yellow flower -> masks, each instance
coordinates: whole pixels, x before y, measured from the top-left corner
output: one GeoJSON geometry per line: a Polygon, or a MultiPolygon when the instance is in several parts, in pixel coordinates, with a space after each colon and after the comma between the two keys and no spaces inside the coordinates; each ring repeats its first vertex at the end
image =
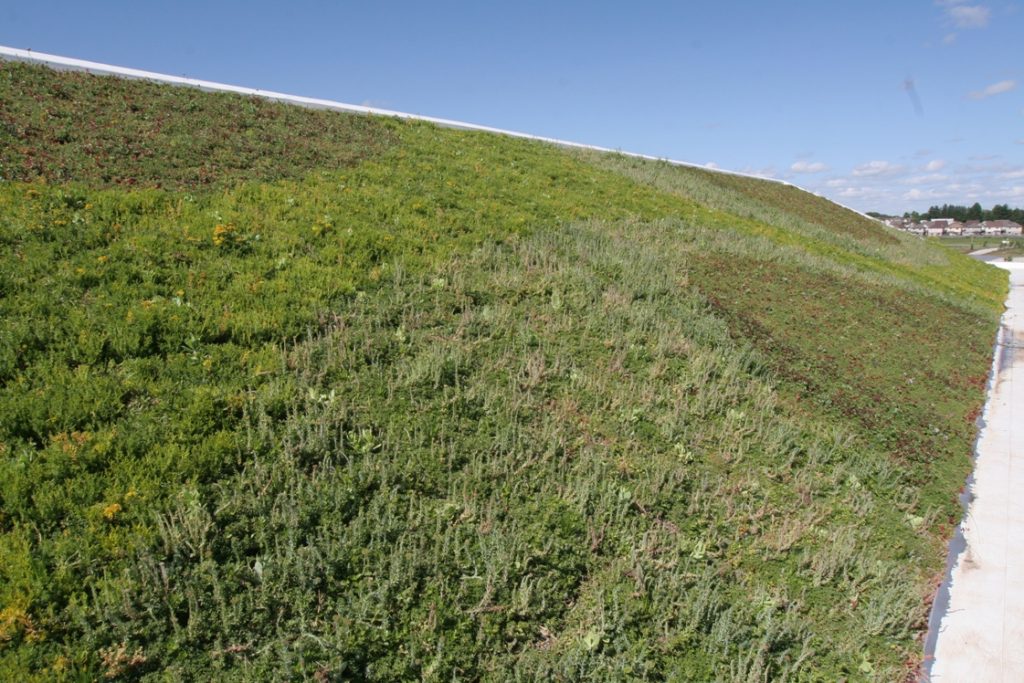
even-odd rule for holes
{"type": "Polygon", "coordinates": [[[122,506],[116,502],[109,505],[104,508],[102,513],[105,519],[109,521],[113,521],[119,512],[120,513],[122,510],[122,506]]]}
{"type": "Polygon", "coordinates": [[[235,227],[232,225],[219,224],[214,227],[212,240],[214,245],[218,247],[235,241],[235,235],[234,237],[235,227]]]}
{"type": "Polygon", "coordinates": [[[19,604],[11,604],[0,610],[0,642],[11,641],[16,634],[22,631],[34,632],[34,626],[25,608],[19,604]]]}

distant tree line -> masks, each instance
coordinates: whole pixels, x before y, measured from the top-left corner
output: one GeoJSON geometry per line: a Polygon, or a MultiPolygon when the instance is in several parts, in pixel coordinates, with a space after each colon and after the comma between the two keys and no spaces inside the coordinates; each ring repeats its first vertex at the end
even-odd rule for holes
{"type": "Polygon", "coordinates": [[[972,206],[953,205],[931,206],[928,211],[923,213],[913,212],[904,212],[903,217],[916,221],[940,218],[951,218],[964,222],[970,220],[984,221],[1005,219],[1024,224],[1024,208],[1011,208],[1006,204],[996,204],[990,209],[983,209],[980,203],[975,202],[972,206]]]}

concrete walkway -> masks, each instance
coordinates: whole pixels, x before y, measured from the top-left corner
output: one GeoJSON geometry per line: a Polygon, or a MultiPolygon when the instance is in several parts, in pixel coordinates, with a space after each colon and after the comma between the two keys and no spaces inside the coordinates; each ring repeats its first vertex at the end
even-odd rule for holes
{"type": "Polygon", "coordinates": [[[1011,289],[999,336],[972,479],[967,486],[968,509],[951,546],[951,570],[937,597],[929,639],[926,645],[925,680],[940,683],[1024,682],[1024,263],[1002,262],[992,264],[1010,271],[1011,289]]]}

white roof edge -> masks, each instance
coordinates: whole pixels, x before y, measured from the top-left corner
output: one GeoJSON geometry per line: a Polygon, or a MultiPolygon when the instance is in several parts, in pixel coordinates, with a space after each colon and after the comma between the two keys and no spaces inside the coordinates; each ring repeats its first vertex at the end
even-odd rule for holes
{"type": "MultiPolygon", "coordinates": [[[[422,121],[449,128],[484,132],[538,141],[564,147],[619,154],[630,157],[663,162],[673,165],[695,168],[707,171],[774,182],[793,187],[817,196],[822,196],[787,181],[754,174],[709,167],[694,163],[563,140],[469,123],[323,99],[300,96],[136,69],[66,57],[0,45],[0,60],[23,61],[43,64],[60,69],[119,76],[124,78],[147,80],[175,85],[194,87],[202,90],[242,94],[307,107],[422,121]]],[[[834,204],[876,222],[882,222],[854,209],[824,197],[834,204]]]]}

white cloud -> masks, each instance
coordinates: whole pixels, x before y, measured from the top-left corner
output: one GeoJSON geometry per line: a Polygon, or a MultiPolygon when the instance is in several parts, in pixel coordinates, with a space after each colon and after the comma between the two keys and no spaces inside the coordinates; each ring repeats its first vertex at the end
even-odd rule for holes
{"type": "Polygon", "coordinates": [[[1016,88],[1017,84],[1015,80],[1004,80],[990,85],[980,91],[972,91],[968,96],[972,99],[979,100],[1010,91],[1016,88]]]}
{"type": "Polygon", "coordinates": [[[951,45],[956,42],[957,37],[957,33],[948,33],[943,37],[942,42],[945,45],[951,45]]]}
{"type": "Polygon", "coordinates": [[[939,159],[934,160],[930,161],[925,165],[924,170],[930,172],[934,172],[938,171],[942,169],[946,166],[946,161],[939,159]]]}
{"type": "Polygon", "coordinates": [[[957,3],[947,3],[946,13],[947,17],[959,28],[982,28],[988,25],[992,13],[988,7],[981,5],[969,5],[957,3]]]}
{"type": "Polygon", "coordinates": [[[800,160],[800,161],[795,162],[790,166],[790,170],[795,173],[807,173],[812,174],[827,171],[829,167],[825,164],[821,162],[812,162],[800,160]]]}
{"type": "Polygon", "coordinates": [[[866,187],[854,187],[852,186],[841,189],[837,194],[837,196],[847,199],[852,199],[863,198],[879,194],[876,190],[866,187]]]}
{"type": "Polygon", "coordinates": [[[958,182],[947,184],[943,189],[948,193],[976,193],[985,189],[988,183],[984,185],[976,182],[968,182],[964,183],[958,182]]]}
{"type": "Polygon", "coordinates": [[[957,174],[925,176],[907,178],[887,176],[880,176],[861,178],[835,178],[810,185],[809,189],[863,211],[874,210],[895,214],[910,210],[922,210],[931,205],[946,203],[955,204],[970,204],[978,200],[986,207],[1000,202],[1019,206],[1024,200],[1024,185],[1020,179],[1005,179],[992,172],[980,175],[961,176],[957,170],[957,174]]]}
{"type": "Polygon", "coordinates": [[[1024,169],[1018,169],[1018,170],[1002,173],[1000,176],[1001,178],[1012,179],[1024,178],[1024,169]]]}
{"type": "Polygon", "coordinates": [[[918,185],[931,184],[949,179],[948,175],[936,173],[927,174],[909,177],[901,180],[901,184],[908,185],[918,185]]]}
{"type": "Polygon", "coordinates": [[[778,175],[777,169],[773,166],[759,167],[746,166],[740,170],[740,172],[755,176],[767,178],[776,178],[778,175]]]}
{"type": "Polygon", "coordinates": [[[874,160],[856,167],[853,170],[852,175],[858,177],[875,176],[891,174],[902,170],[902,166],[892,164],[887,161],[874,160]]]}
{"type": "Polygon", "coordinates": [[[914,188],[903,194],[902,199],[906,201],[917,201],[929,199],[934,199],[942,196],[942,194],[935,190],[923,190],[916,188],[914,188]]]}

